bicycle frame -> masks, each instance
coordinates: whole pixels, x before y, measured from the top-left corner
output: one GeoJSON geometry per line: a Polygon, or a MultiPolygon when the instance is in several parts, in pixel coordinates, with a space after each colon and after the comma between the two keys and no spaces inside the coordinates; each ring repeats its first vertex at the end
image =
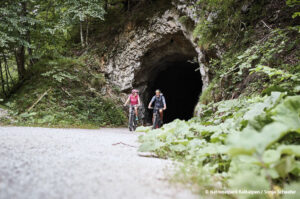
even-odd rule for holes
{"type": "Polygon", "coordinates": [[[161,122],[160,114],[159,112],[160,108],[150,108],[153,109],[153,129],[160,128],[161,126],[162,120],[161,122]]]}
{"type": "Polygon", "coordinates": [[[136,117],[135,113],[134,106],[130,106],[129,113],[129,122],[128,126],[130,131],[135,131],[135,130],[137,127],[136,117]]]}

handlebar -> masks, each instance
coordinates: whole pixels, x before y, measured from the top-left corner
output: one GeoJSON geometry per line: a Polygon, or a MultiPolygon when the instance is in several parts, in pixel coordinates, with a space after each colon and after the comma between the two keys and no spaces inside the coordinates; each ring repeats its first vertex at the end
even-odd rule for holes
{"type": "Polygon", "coordinates": [[[148,109],[160,109],[167,110],[163,108],[157,108],[151,107],[149,108],[148,106],[148,109]]]}

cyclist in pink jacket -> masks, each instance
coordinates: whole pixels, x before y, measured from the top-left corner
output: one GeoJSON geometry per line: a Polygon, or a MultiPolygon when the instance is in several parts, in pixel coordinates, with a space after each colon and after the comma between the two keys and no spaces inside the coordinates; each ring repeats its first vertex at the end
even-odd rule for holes
{"type": "Polygon", "coordinates": [[[136,116],[136,120],[138,120],[138,108],[140,105],[140,99],[138,94],[138,90],[134,89],[132,90],[132,94],[130,94],[124,105],[125,107],[130,101],[130,106],[133,106],[135,111],[136,116]]]}

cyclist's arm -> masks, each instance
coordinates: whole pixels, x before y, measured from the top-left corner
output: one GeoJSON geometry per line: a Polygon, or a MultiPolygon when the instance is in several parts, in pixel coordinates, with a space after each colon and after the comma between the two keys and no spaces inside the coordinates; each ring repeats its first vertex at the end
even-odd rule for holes
{"type": "Polygon", "coordinates": [[[130,98],[129,96],[124,105],[125,106],[129,103],[130,99],[130,98]]]}
{"type": "Polygon", "coordinates": [[[165,110],[167,108],[166,105],[165,97],[163,95],[162,97],[164,108],[163,109],[165,110]]]}
{"type": "Polygon", "coordinates": [[[153,101],[154,103],[155,97],[155,95],[151,100],[148,106],[149,110],[151,108],[153,101]]]}

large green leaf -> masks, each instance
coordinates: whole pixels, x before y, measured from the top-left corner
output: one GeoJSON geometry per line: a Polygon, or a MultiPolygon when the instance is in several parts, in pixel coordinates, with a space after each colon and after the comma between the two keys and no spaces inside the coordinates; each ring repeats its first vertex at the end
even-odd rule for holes
{"type": "Polygon", "coordinates": [[[275,121],[269,124],[268,124],[259,132],[254,129],[250,127],[246,128],[240,133],[231,134],[228,138],[227,142],[231,147],[229,152],[233,155],[246,154],[252,154],[255,152],[262,154],[265,149],[273,143],[288,133],[293,131],[300,132],[300,96],[295,96],[293,97],[288,97],[281,103],[272,110],[272,119],[275,121]]]}
{"type": "Polygon", "coordinates": [[[228,147],[224,145],[215,144],[211,143],[208,144],[208,145],[204,147],[200,150],[198,151],[197,155],[204,156],[215,154],[226,154],[228,149],[228,147]]]}
{"type": "Polygon", "coordinates": [[[284,191],[288,191],[290,193],[288,194],[282,194],[283,198],[284,199],[299,199],[300,197],[300,182],[294,182],[290,184],[285,184],[284,189],[284,191]]]}
{"type": "Polygon", "coordinates": [[[277,150],[280,154],[290,155],[294,155],[295,156],[300,157],[300,145],[282,145],[278,147],[277,150]]]}
{"type": "Polygon", "coordinates": [[[276,162],[280,159],[280,155],[282,154],[278,153],[278,151],[274,150],[268,150],[266,151],[265,151],[262,157],[263,162],[267,164],[275,163],[276,162]]]}
{"type": "Polygon", "coordinates": [[[282,159],[276,164],[274,168],[275,168],[279,175],[284,178],[285,177],[287,176],[289,172],[290,172],[295,168],[295,164],[294,164],[295,162],[293,157],[288,156],[282,159]]]}
{"type": "Polygon", "coordinates": [[[153,151],[157,150],[162,147],[165,146],[165,143],[157,141],[153,142],[146,142],[142,143],[140,147],[139,146],[139,151],[142,152],[155,152],[153,151]]]}
{"type": "Polygon", "coordinates": [[[136,132],[145,132],[146,133],[150,131],[151,129],[151,127],[140,126],[140,128],[139,126],[136,130],[136,132]]]}
{"type": "Polygon", "coordinates": [[[287,126],[292,130],[297,132],[300,133],[300,96],[289,96],[282,102],[284,103],[279,104],[276,108],[272,110],[272,118],[276,121],[286,125],[287,126]]]}
{"type": "Polygon", "coordinates": [[[248,106],[249,111],[245,113],[244,117],[242,117],[246,120],[252,120],[256,117],[264,113],[266,109],[270,108],[276,104],[281,98],[284,94],[283,94],[279,92],[272,92],[270,96],[266,97],[266,98],[263,102],[255,103],[249,107],[248,106]]]}
{"type": "Polygon", "coordinates": [[[171,150],[177,152],[181,152],[187,149],[186,148],[185,146],[181,144],[176,144],[178,145],[171,145],[170,148],[171,150]]]}
{"type": "Polygon", "coordinates": [[[245,170],[235,175],[234,176],[233,178],[229,179],[229,184],[231,188],[231,189],[245,191],[257,191],[257,193],[255,194],[249,194],[243,193],[237,194],[238,198],[245,199],[251,199],[249,198],[258,199],[263,199],[267,198],[267,196],[263,194],[259,193],[259,191],[264,190],[269,190],[269,184],[265,177],[250,171],[245,170]]]}

